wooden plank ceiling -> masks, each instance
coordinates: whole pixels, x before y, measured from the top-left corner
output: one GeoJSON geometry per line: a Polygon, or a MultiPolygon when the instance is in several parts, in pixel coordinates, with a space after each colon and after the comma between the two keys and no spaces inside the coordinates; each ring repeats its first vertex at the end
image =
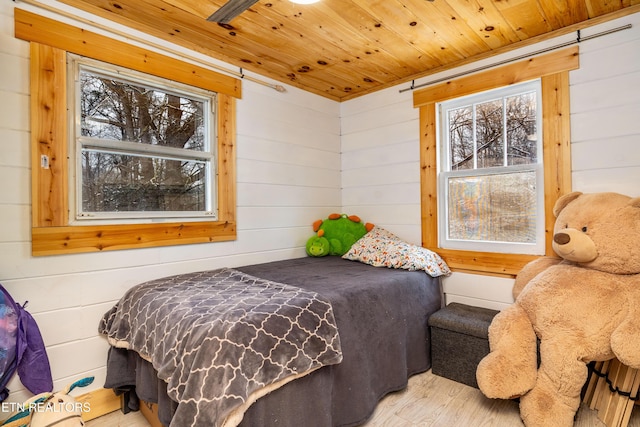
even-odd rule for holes
{"type": "Polygon", "coordinates": [[[205,54],[233,65],[338,101],[347,100],[388,87],[569,32],[640,10],[640,0],[325,0],[309,5],[294,4],[286,0],[260,0],[226,25],[206,21],[227,0],[58,0],[64,3],[205,54]]]}

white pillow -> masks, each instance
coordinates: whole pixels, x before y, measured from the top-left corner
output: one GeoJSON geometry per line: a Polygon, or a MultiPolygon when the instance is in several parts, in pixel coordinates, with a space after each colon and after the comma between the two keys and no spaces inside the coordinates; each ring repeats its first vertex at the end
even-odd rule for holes
{"type": "Polygon", "coordinates": [[[431,250],[405,242],[393,234],[382,228],[376,226],[355,243],[342,258],[361,262],[378,267],[399,268],[413,271],[418,270],[423,270],[433,277],[450,275],[451,271],[448,266],[440,256],[431,250]]]}

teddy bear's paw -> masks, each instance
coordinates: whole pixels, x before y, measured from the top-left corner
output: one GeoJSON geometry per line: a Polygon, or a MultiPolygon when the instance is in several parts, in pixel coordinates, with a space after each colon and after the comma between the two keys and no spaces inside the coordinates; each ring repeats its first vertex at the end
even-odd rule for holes
{"type": "Polygon", "coordinates": [[[617,359],[625,365],[635,369],[640,369],[640,343],[637,338],[640,334],[640,326],[636,324],[635,317],[633,321],[629,321],[622,324],[614,331],[611,337],[611,347],[617,359]]]}
{"type": "Polygon", "coordinates": [[[630,352],[614,351],[615,356],[618,361],[627,367],[634,369],[640,369],[640,361],[638,353],[630,352]]]}
{"type": "Polygon", "coordinates": [[[576,412],[580,402],[573,399],[567,405],[566,399],[554,393],[547,392],[539,387],[536,387],[520,398],[520,415],[526,427],[570,427],[574,425],[574,420],[576,412]]]}
{"type": "Polygon", "coordinates": [[[498,352],[492,352],[479,362],[476,373],[476,377],[479,389],[489,398],[512,399],[523,395],[529,391],[536,383],[537,373],[534,365],[528,369],[524,369],[522,365],[514,364],[512,360],[498,352]]]}

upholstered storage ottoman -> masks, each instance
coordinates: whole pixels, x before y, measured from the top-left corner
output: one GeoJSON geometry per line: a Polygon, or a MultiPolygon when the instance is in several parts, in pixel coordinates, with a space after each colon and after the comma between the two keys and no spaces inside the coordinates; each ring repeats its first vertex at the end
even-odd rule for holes
{"type": "Polygon", "coordinates": [[[480,360],[489,353],[488,334],[488,328],[493,318],[499,311],[457,303],[451,303],[445,307],[431,315],[428,321],[431,333],[432,373],[476,388],[478,387],[476,379],[476,369],[480,360]]]}

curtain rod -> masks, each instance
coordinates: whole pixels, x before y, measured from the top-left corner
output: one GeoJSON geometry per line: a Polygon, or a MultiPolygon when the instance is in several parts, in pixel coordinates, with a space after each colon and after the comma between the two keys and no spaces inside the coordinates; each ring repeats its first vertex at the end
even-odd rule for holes
{"type": "Polygon", "coordinates": [[[581,37],[580,30],[577,30],[577,36],[575,40],[567,42],[515,57],[466,71],[417,85],[415,85],[413,80],[410,87],[398,90],[401,93],[457,78],[474,73],[527,58],[562,48],[595,38],[632,28],[631,23],[623,26],[608,30],[585,37],[581,37]]]}
{"type": "Polygon", "coordinates": [[[84,24],[96,27],[102,30],[137,42],[160,50],[161,51],[170,53],[188,61],[196,63],[206,68],[212,69],[241,79],[245,79],[268,87],[280,92],[287,92],[283,85],[273,84],[244,74],[241,67],[238,72],[213,64],[159,44],[132,35],[98,23],[86,18],[82,18],[71,13],[63,11],[52,6],[46,5],[34,0],[13,0],[14,2],[27,4],[56,14],[84,24]]]}

